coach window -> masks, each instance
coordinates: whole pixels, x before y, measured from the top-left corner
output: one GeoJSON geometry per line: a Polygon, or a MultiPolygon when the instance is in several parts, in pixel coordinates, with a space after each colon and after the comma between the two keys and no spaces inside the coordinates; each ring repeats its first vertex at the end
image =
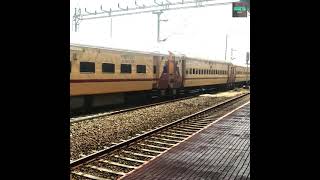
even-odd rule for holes
{"type": "Polygon", "coordinates": [[[80,62],[80,72],[83,73],[95,73],[95,63],[93,62],[80,62]]]}
{"type": "Polygon", "coordinates": [[[131,64],[121,64],[121,73],[131,73],[132,71],[132,69],[131,64]]]}
{"type": "Polygon", "coordinates": [[[195,69],[193,69],[193,73],[191,74],[195,74],[195,69]]]}
{"type": "Polygon", "coordinates": [[[115,71],[115,64],[107,63],[102,63],[102,72],[105,73],[114,73],[115,71]]]}
{"type": "Polygon", "coordinates": [[[164,65],[163,69],[163,73],[167,73],[167,65],[164,65]]]}
{"type": "Polygon", "coordinates": [[[153,72],[155,75],[157,71],[156,70],[156,66],[153,66],[153,72]]]}
{"type": "Polygon", "coordinates": [[[136,67],[137,69],[137,73],[146,73],[146,65],[137,65],[136,67]]]}

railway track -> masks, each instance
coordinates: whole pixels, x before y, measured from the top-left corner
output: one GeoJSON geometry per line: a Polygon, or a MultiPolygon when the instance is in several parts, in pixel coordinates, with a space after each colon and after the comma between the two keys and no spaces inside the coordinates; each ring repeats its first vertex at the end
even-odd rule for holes
{"type": "Polygon", "coordinates": [[[77,160],[70,163],[72,179],[94,179],[98,180],[113,179],[118,179],[137,168],[143,164],[153,159],[179,143],[185,140],[215,121],[214,112],[221,110],[233,104],[240,102],[251,93],[247,93],[218,104],[173,122],[169,124],[147,132],[141,132],[144,134],[140,134],[128,140],[124,140],[119,143],[115,143],[114,145],[103,150],[77,160]]]}
{"type": "Polygon", "coordinates": [[[129,108],[113,111],[107,112],[90,115],[80,117],[70,118],[70,124],[78,122],[92,119],[102,117],[113,115],[136,110],[154,106],[160,105],[172,102],[174,102],[182,100],[188,99],[199,96],[200,95],[194,95],[186,97],[176,99],[168,100],[160,102],[144,105],[129,108]]]}
{"type": "MultiPolygon", "coordinates": [[[[98,113],[94,114],[84,115],[85,116],[74,117],[70,118],[70,124],[83,121],[101,117],[103,117],[118,114],[122,113],[136,110],[154,106],[160,105],[168,103],[175,102],[179,101],[193,98],[198,96],[204,93],[215,93],[224,92],[222,91],[206,91],[202,93],[199,93],[199,90],[198,90],[186,96],[179,98],[167,100],[159,102],[151,103],[152,104],[143,105],[122,109],[111,111],[98,113]]],[[[182,95],[181,93],[180,95],[182,95]]]]}

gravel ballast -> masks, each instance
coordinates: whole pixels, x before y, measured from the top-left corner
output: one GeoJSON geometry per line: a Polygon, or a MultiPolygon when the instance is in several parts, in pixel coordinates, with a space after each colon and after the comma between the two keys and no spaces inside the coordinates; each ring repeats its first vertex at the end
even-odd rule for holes
{"type": "Polygon", "coordinates": [[[150,130],[162,125],[164,125],[213,105],[247,92],[247,90],[240,89],[242,90],[230,91],[213,95],[203,95],[198,97],[150,107],[146,108],[109,116],[92,119],[87,121],[83,121],[71,124],[70,129],[70,146],[71,160],[79,159],[81,154],[86,155],[93,153],[92,151],[98,151],[103,149],[107,146],[111,146],[111,143],[114,142],[127,139],[131,136],[135,136],[135,134],[150,130]]]}

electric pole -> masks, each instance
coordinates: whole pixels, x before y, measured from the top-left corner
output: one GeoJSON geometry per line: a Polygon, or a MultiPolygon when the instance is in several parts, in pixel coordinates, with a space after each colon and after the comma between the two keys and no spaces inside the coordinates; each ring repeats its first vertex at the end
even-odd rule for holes
{"type": "Polygon", "coordinates": [[[235,58],[233,58],[233,51],[238,51],[235,49],[231,48],[231,60],[237,59],[235,58]]]}
{"type": "Polygon", "coordinates": [[[227,56],[227,52],[228,38],[228,34],[226,34],[226,41],[225,54],[225,61],[227,61],[226,56],[227,56]]]}
{"type": "Polygon", "coordinates": [[[154,12],[152,13],[157,15],[157,41],[158,43],[162,41],[163,41],[165,40],[160,40],[160,21],[165,21],[165,22],[169,20],[161,20],[160,17],[160,15],[164,12],[160,11],[156,11],[158,12],[154,12]]]}
{"type": "Polygon", "coordinates": [[[112,18],[110,18],[110,38],[112,38],[112,18]]]}
{"type": "Polygon", "coordinates": [[[250,58],[250,54],[248,51],[246,54],[246,58],[247,72],[247,83],[248,85],[249,77],[249,68],[248,67],[250,58]]]}

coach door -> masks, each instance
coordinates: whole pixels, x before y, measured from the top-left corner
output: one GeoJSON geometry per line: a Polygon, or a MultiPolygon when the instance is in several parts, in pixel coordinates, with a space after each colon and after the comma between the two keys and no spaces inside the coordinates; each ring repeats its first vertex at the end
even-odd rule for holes
{"type": "Polygon", "coordinates": [[[181,60],[177,57],[175,57],[173,53],[170,53],[170,54],[163,65],[163,70],[161,74],[160,73],[159,85],[159,89],[177,89],[181,87],[182,85],[182,75],[181,77],[182,71],[182,60],[181,60]]]}
{"type": "Polygon", "coordinates": [[[157,89],[158,87],[158,81],[160,77],[160,61],[161,57],[159,56],[153,56],[153,68],[152,66],[153,70],[153,86],[152,84],[153,89],[157,89]]]}
{"type": "Polygon", "coordinates": [[[170,53],[169,57],[168,62],[169,84],[169,88],[173,89],[177,89],[181,87],[182,85],[182,59],[179,57],[174,56],[174,54],[170,52],[170,53]]]}
{"type": "Polygon", "coordinates": [[[231,65],[230,64],[228,70],[229,68],[229,72],[228,81],[227,81],[229,85],[233,85],[233,84],[235,81],[235,67],[231,65]]]}

